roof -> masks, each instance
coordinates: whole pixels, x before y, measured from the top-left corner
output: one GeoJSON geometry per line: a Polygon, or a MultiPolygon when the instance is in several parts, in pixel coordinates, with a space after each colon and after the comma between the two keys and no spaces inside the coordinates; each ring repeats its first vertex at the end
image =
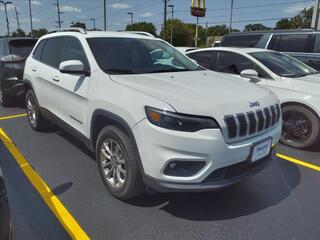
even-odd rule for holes
{"type": "Polygon", "coordinates": [[[272,52],[272,50],[270,50],[259,48],[249,48],[231,47],[213,47],[209,48],[204,48],[192,51],[187,52],[186,54],[197,52],[206,51],[228,51],[240,53],[242,54],[246,54],[254,52],[265,52],[267,51],[272,52]]]}
{"type": "Polygon", "coordinates": [[[152,36],[152,37],[145,34],[128,32],[108,31],[84,31],[80,32],[76,31],[69,30],[71,31],[65,30],[63,31],[59,31],[50,33],[42,37],[43,38],[47,38],[57,36],[66,36],[66,35],[70,36],[74,36],[86,38],[92,38],[107,37],[111,37],[130,38],[149,39],[156,39],[156,38],[152,36]]]}
{"type": "MultiPolygon", "coordinates": [[[[308,32],[306,33],[311,33],[315,32],[316,33],[320,33],[320,31],[319,30],[311,29],[276,29],[278,30],[273,30],[255,31],[238,32],[234,32],[228,35],[243,35],[260,34],[264,34],[281,33],[303,33],[308,32]]],[[[227,34],[226,36],[228,36],[227,34]]]]}

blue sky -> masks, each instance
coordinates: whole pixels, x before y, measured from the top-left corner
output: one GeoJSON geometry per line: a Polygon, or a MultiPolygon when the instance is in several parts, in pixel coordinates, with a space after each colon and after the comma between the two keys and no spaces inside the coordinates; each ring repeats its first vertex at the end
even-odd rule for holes
{"type": "MultiPolygon", "coordinates": [[[[262,23],[268,26],[273,26],[277,20],[283,17],[290,17],[295,15],[305,7],[309,7],[315,4],[312,0],[234,0],[233,28],[237,28],[242,30],[245,25],[249,23],[262,23]]],[[[121,30],[130,22],[130,17],[126,12],[133,12],[134,16],[134,21],[143,21],[152,22],[159,30],[163,19],[163,0],[107,0],[108,5],[107,9],[108,15],[108,30],[121,30]]],[[[86,23],[88,28],[92,27],[92,23],[91,18],[96,18],[96,27],[103,28],[103,0],[59,0],[62,13],[60,18],[64,21],[63,26],[69,26],[72,21],[80,21],[86,23]]],[[[54,4],[57,0],[32,0],[33,22],[35,28],[41,28],[54,29],[57,25],[57,12],[54,4]]],[[[204,24],[208,22],[209,26],[219,24],[229,24],[230,12],[230,0],[207,0],[207,12],[206,17],[200,19],[200,24],[204,24]]],[[[191,0],[169,0],[169,4],[174,4],[174,16],[186,22],[195,23],[196,19],[190,15],[190,10],[191,0]]],[[[28,0],[11,0],[18,10],[21,26],[26,32],[30,32],[28,4],[28,0]]],[[[8,12],[11,31],[17,28],[14,7],[8,4],[8,12]]],[[[3,6],[0,4],[0,35],[3,35],[6,29],[3,6]]]]}

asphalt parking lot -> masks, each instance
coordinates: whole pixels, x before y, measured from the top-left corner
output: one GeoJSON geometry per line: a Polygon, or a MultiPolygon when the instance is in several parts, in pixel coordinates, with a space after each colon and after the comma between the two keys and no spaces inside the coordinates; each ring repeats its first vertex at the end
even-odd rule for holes
{"type": "Polygon", "coordinates": [[[46,196],[33,185],[23,171],[24,164],[18,164],[16,157],[4,143],[0,141],[0,162],[6,182],[12,217],[14,239],[87,239],[174,239],[319,239],[320,193],[320,147],[306,151],[300,151],[279,145],[277,151],[282,158],[276,158],[267,169],[246,181],[216,192],[184,194],[165,194],[145,195],[131,202],[122,202],[112,197],[105,188],[100,178],[92,153],[73,137],[57,129],[46,133],[33,132],[27,123],[23,108],[0,108],[0,127],[24,157],[33,173],[37,173],[51,195],[46,196]],[[53,209],[48,200],[57,200],[59,208],[53,209]],[[74,230],[83,231],[84,235],[78,235],[74,230]],[[76,222],[63,221],[69,217],[76,222]]]}

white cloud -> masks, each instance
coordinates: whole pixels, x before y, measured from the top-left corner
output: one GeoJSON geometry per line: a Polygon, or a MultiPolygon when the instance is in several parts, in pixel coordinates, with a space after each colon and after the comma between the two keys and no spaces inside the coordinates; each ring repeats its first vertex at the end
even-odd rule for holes
{"type": "Polygon", "coordinates": [[[42,4],[40,1],[36,0],[31,0],[31,4],[34,5],[41,6],[42,4]]]}
{"type": "MultiPolygon", "coordinates": [[[[41,19],[37,18],[32,18],[32,22],[34,23],[38,23],[41,22],[41,19]]],[[[28,22],[31,20],[28,18],[23,18],[25,19],[20,19],[21,22],[28,22]]]]}
{"type": "Polygon", "coordinates": [[[74,12],[78,13],[81,13],[82,11],[81,9],[73,6],[63,5],[65,6],[61,6],[60,9],[61,12],[72,13],[76,13],[74,12]]]}
{"type": "Polygon", "coordinates": [[[127,9],[131,7],[129,4],[125,3],[115,3],[111,5],[113,8],[118,9],[127,9]]]}
{"type": "MultiPolygon", "coordinates": [[[[8,4],[7,7],[7,11],[14,10],[14,5],[10,4],[8,4]]],[[[3,5],[4,4],[1,4],[0,9],[2,11],[6,10],[5,9],[3,5]]]]}
{"type": "Polygon", "coordinates": [[[155,14],[150,12],[146,12],[142,14],[141,13],[140,17],[145,18],[151,17],[155,15],[155,14]]]}
{"type": "Polygon", "coordinates": [[[282,9],[284,11],[282,12],[289,13],[297,13],[304,9],[304,8],[308,8],[314,6],[314,2],[307,2],[305,3],[297,3],[295,4],[282,9]]]}

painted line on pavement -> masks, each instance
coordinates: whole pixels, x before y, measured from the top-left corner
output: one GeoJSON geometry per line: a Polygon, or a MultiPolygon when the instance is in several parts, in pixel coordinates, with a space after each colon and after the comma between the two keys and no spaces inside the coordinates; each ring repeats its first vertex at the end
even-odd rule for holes
{"type": "Polygon", "coordinates": [[[8,116],[0,117],[0,120],[5,120],[17,118],[24,117],[28,115],[26,114],[16,114],[18,115],[14,115],[8,116]]]}
{"type": "Polygon", "coordinates": [[[51,210],[55,215],[64,228],[68,233],[72,239],[78,239],[85,240],[90,239],[86,233],[81,227],[71,214],[62,203],[40,176],[32,167],[25,158],[5,132],[0,128],[0,139],[11,154],[14,158],[21,169],[32,184],[38,192],[42,198],[51,210]]]}
{"type": "Polygon", "coordinates": [[[275,154],[280,158],[294,163],[317,171],[320,171],[320,166],[315,165],[305,162],[304,161],[293,158],[279,153],[275,154]]]}

